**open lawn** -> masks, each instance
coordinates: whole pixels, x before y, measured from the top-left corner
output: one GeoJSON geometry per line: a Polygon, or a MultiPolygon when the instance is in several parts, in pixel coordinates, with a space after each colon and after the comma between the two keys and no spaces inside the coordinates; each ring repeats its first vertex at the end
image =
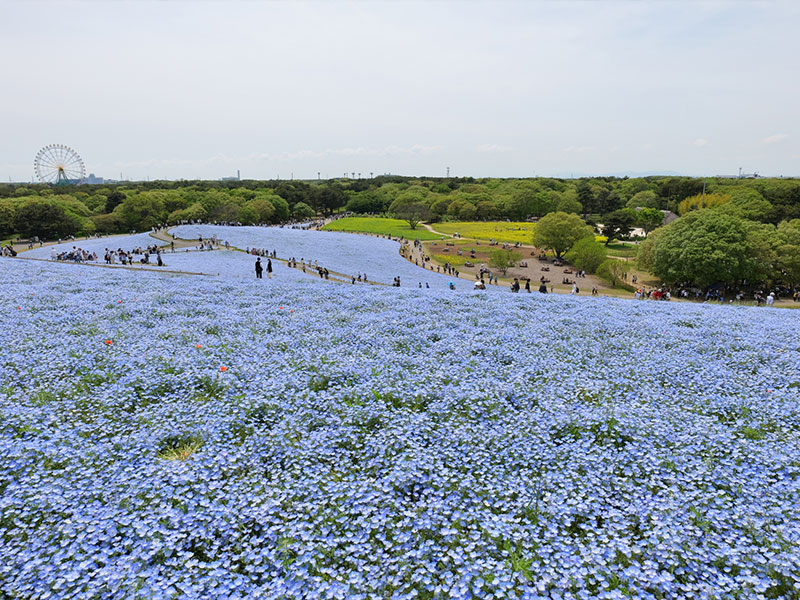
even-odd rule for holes
{"type": "Polygon", "coordinates": [[[348,217],[326,224],[322,229],[332,231],[371,233],[411,239],[426,240],[437,239],[441,236],[432,233],[419,224],[413,231],[406,221],[398,219],[366,217],[348,217]]]}
{"type": "Polygon", "coordinates": [[[606,246],[607,250],[608,256],[620,258],[635,258],[637,253],[637,246],[632,244],[616,242],[617,243],[611,243],[606,246]]]}
{"type": "Polygon", "coordinates": [[[488,221],[490,222],[459,222],[437,223],[432,225],[433,229],[442,233],[451,235],[457,233],[463,237],[488,241],[492,239],[502,242],[531,244],[534,224],[529,222],[488,221]]]}

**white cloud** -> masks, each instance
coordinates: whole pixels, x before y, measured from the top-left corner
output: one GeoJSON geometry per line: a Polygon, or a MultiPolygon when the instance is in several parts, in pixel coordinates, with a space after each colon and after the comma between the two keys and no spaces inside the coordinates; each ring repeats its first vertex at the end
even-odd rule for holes
{"type": "Polygon", "coordinates": [[[780,134],[775,134],[767,137],[762,140],[762,144],[772,144],[780,142],[788,138],[788,134],[782,133],[780,134]]]}
{"type": "Polygon", "coordinates": [[[699,147],[703,147],[707,146],[710,142],[706,139],[702,138],[697,138],[692,142],[694,146],[699,147]]]}
{"type": "Polygon", "coordinates": [[[477,147],[477,152],[492,153],[497,153],[508,152],[512,150],[512,147],[495,144],[483,144],[477,147]]]}
{"type": "Polygon", "coordinates": [[[577,146],[571,145],[561,150],[565,153],[573,153],[584,154],[593,152],[597,149],[593,146],[577,146]]]}
{"type": "Polygon", "coordinates": [[[648,151],[654,148],[655,146],[655,144],[651,142],[649,142],[644,144],[643,143],[642,148],[643,150],[648,151]]]}

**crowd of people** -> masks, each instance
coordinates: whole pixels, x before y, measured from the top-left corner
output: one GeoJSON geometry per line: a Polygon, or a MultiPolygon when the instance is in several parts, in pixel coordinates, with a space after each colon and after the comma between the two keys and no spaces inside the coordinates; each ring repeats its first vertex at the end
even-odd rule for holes
{"type": "Polygon", "coordinates": [[[52,260],[78,262],[76,263],[95,262],[99,259],[95,252],[89,252],[73,245],[72,249],[59,252],[54,246],[50,251],[50,257],[52,260]]]}
{"type": "Polygon", "coordinates": [[[748,293],[743,290],[729,287],[712,287],[705,290],[695,287],[686,286],[675,288],[665,286],[657,287],[639,286],[634,292],[634,298],[642,300],[670,301],[675,297],[685,300],[692,300],[702,302],[713,302],[723,304],[741,304],[752,299],[756,306],[773,306],[775,301],[781,297],[790,298],[795,302],[800,302],[800,294],[797,290],[777,288],[768,292],[759,289],[748,293]]]}

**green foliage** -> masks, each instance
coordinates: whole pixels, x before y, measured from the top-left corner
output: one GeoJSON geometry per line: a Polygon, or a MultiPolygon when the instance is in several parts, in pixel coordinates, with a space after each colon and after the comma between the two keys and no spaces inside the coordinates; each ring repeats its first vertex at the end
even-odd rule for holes
{"type": "Polygon", "coordinates": [[[667,283],[690,282],[703,286],[718,282],[737,284],[745,279],[758,280],[757,274],[760,268],[757,262],[756,250],[748,233],[746,222],[733,216],[712,210],[699,210],[677,220],[663,229],[652,248],[652,261],[653,272],[667,283]]]}
{"type": "Polygon", "coordinates": [[[162,197],[156,192],[144,192],[126,197],[114,210],[126,230],[148,229],[165,221],[167,216],[162,197]]]}
{"type": "Polygon", "coordinates": [[[203,443],[203,439],[198,435],[190,433],[180,433],[178,434],[172,434],[159,441],[156,448],[158,458],[165,460],[185,460],[188,458],[201,447],[203,443]]]}
{"type": "Polygon", "coordinates": [[[629,269],[626,263],[620,260],[609,258],[600,264],[596,271],[597,275],[608,282],[613,286],[616,287],[626,280],[629,269]]]}
{"type": "Polygon", "coordinates": [[[578,215],[561,212],[554,212],[543,217],[536,225],[533,236],[533,244],[540,248],[553,250],[557,257],[561,257],[566,252],[579,240],[593,235],[593,230],[578,215]]]}
{"type": "Polygon", "coordinates": [[[773,209],[772,204],[766,200],[757,191],[752,189],[743,188],[730,190],[731,200],[722,204],[716,210],[742,219],[746,219],[754,221],[763,221],[769,216],[773,209]]]}
{"type": "Polygon", "coordinates": [[[390,209],[393,214],[398,218],[408,223],[409,227],[413,230],[422,222],[431,219],[432,215],[431,211],[425,203],[421,201],[399,204],[399,197],[392,205],[390,209]]]}
{"type": "Polygon", "coordinates": [[[577,268],[585,271],[589,273],[595,273],[597,269],[606,259],[607,251],[604,245],[595,241],[594,236],[590,236],[582,239],[575,243],[571,249],[566,254],[567,260],[577,268]]]}
{"type": "Polygon", "coordinates": [[[298,219],[305,219],[314,218],[316,214],[313,208],[307,204],[303,202],[298,202],[293,209],[293,216],[298,219]]]}
{"type": "Polygon", "coordinates": [[[360,192],[352,195],[345,206],[345,210],[357,214],[380,214],[386,211],[388,207],[384,203],[381,197],[377,194],[370,192],[360,192]]]}
{"type": "Polygon", "coordinates": [[[15,208],[11,201],[5,200],[0,200],[0,238],[1,238],[11,235],[14,231],[14,224],[15,208]]]}
{"type": "Polygon", "coordinates": [[[678,204],[677,210],[678,214],[682,216],[687,214],[692,211],[707,208],[711,208],[723,205],[731,200],[731,195],[722,193],[709,193],[703,194],[701,193],[685,199],[678,204]]]}
{"type": "Polygon", "coordinates": [[[777,249],[777,263],[783,277],[787,283],[792,284],[800,283],[800,219],[794,219],[790,221],[783,221],[778,225],[776,230],[778,239],[781,245],[777,249]]]}
{"type": "Polygon", "coordinates": [[[660,204],[658,197],[653,190],[646,190],[637,193],[626,203],[626,207],[631,208],[643,208],[658,209],[660,204]]]}
{"type": "Polygon", "coordinates": [[[644,230],[646,236],[653,230],[663,225],[664,215],[661,211],[655,208],[643,208],[637,211],[636,216],[636,224],[644,230]]]}
{"type": "Polygon", "coordinates": [[[111,214],[92,215],[91,219],[95,227],[95,231],[102,233],[117,233],[122,231],[123,224],[118,214],[113,213],[111,214]]]}
{"type": "Polygon", "coordinates": [[[110,213],[114,211],[114,209],[126,199],[126,194],[118,190],[116,190],[107,196],[105,204],[105,209],[106,213],[110,213]]]}
{"type": "Polygon", "coordinates": [[[490,266],[499,270],[505,275],[508,269],[516,265],[521,259],[521,254],[515,251],[498,249],[492,249],[489,253],[489,264],[490,266]]]}
{"type": "MultiPolygon", "coordinates": [[[[265,197],[255,197],[255,193],[253,193],[253,197],[246,202],[242,210],[243,214],[246,211],[251,214],[256,218],[251,222],[260,223],[269,223],[275,213],[275,208],[271,201],[265,197]]],[[[313,217],[313,209],[306,204],[302,203],[297,204],[302,204],[310,210],[313,217]]]]}
{"type": "Polygon", "coordinates": [[[78,217],[67,212],[61,204],[54,200],[40,200],[36,199],[25,203],[15,211],[13,226],[19,234],[25,237],[37,236],[41,239],[48,239],[63,238],[76,233],[80,230],[82,223],[78,217]]]}
{"type": "Polygon", "coordinates": [[[607,238],[604,244],[608,245],[615,238],[628,236],[635,225],[637,221],[637,212],[631,209],[622,209],[611,212],[603,217],[602,234],[607,238]]]}
{"type": "Polygon", "coordinates": [[[336,184],[332,184],[327,186],[318,188],[313,196],[312,206],[318,211],[330,214],[336,210],[344,206],[348,202],[348,197],[340,186],[336,184]]]}
{"type": "Polygon", "coordinates": [[[638,268],[647,271],[652,272],[654,268],[653,265],[653,249],[659,237],[665,230],[665,228],[660,228],[649,234],[647,238],[638,245],[637,256],[637,264],[638,268]]]}

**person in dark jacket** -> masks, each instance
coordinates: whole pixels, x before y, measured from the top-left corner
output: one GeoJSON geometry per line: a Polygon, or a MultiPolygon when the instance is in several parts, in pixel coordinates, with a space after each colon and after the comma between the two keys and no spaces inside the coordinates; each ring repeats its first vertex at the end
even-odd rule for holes
{"type": "Polygon", "coordinates": [[[261,279],[262,277],[263,268],[259,257],[256,261],[255,266],[256,279],[261,279]]]}

